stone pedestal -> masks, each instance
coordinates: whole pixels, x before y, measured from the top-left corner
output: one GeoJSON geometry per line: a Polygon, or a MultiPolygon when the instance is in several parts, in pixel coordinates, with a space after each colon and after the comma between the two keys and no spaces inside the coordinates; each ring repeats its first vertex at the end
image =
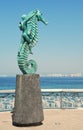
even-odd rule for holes
{"type": "Polygon", "coordinates": [[[29,74],[25,75],[17,75],[16,78],[16,89],[15,104],[14,112],[12,118],[13,124],[16,125],[14,124],[19,125],[28,125],[40,123],[42,122],[44,118],[43,115],[42,100],[40,85],[39,76],[38,74],[29,74]]]}

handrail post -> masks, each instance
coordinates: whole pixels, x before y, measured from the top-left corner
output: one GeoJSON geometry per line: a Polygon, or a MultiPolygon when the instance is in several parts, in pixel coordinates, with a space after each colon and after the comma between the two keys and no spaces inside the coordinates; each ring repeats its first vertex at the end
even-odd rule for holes
{"type": "Polygon", "coordinates": [[[63,92],[61,90],[60,95],[60,109],[62,109],[62,94],[63,92]]]}

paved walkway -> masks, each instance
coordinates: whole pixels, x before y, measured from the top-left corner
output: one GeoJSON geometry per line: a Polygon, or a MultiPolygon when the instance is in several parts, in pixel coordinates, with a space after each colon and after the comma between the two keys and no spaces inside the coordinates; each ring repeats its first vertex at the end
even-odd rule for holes
{"type": "Polygon", "coordinates": [[[63,110],[59,110],[53,109],[55,110],[49,109],[47,110],[46,108],[44,111],[44,118],[43,125],[38,126],[26,127],[17,127],[12,125],[12,113],[8,112],[0,112],[0,130],[83,130],[83,110],[79,109],[80,110],[76,109],[63,110]]]}

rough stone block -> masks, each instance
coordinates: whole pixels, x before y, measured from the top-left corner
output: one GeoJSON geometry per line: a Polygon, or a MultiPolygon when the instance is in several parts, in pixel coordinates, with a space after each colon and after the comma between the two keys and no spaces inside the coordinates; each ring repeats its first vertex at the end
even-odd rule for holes
{"type": "Polygon", "coordinates": [[[42,97],[41,93],[40,84],[39,75],[37,74],[29,74],[25,75],[17,75],[16,78],[16,91],[15,102],[15,106],[13,115],[12,120],[13,120],[13,124],[22,125],[27,125],[34,124],[42,122],[44,118],[43,114],[42,101],[42,97]]]}

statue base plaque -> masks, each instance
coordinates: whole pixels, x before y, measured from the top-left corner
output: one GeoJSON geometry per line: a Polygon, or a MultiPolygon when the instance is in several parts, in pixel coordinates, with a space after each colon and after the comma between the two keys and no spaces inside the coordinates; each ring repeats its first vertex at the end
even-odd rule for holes
{"type": "Polygon", "coordinates": [[[42,99],[40,86],[39,75],[37,74],[28,74],[24,75],[17,75],[16,78],[16,91],[15,102],[15,106],[12,118],[13,124],[14,125],[33,125],[33,124],[35,125],[41,123],[42,123],[42,122],[44,119],[43,112],[42,103],[42,99]]]}

